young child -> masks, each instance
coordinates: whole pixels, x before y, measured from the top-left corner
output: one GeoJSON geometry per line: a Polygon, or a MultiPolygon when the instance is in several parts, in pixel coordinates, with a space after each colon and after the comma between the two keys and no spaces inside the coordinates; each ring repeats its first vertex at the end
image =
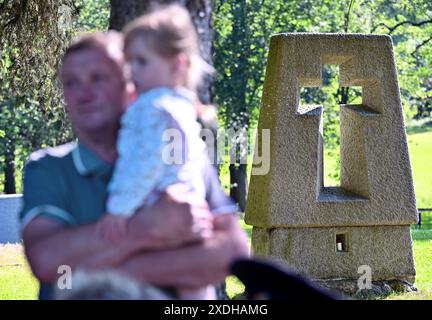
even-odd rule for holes
{"type": "MultiPolygon", "coordinates": [[[[118,238],[126,233],[126,220],[141,206],[150,206],[156,202],[163,191],[169,186],[180,182],[186,184],[197,198],[206,199],[207,186],[204,180],[205,171],[209,164],[204,142],[199,137],[200,127],[197,121],[198,103],[196,88],[203,74],[211,68],[200,58],[197,36],[188,12],[181,6],[174,4],[165,7],[161,7],[135,20],[125,28],[125,54],[130,67],[131,75],[139,96],[135,103],[131,105],[123,116],[118,141],[119,156],[109,188],[109,197],[107,203],[107,213],[98,225],[97,231],[107,238],[118,238]]],[[[236,212],[236,207],[228,197],[219,195],[217,201],[209,201],[209,207],[213,214],[236,212]]],[[[207,288],[188,295],[185,290],[181,297],[193,299],[206,298],[214,298],[214,295],[208,295],[207,288]]]]}

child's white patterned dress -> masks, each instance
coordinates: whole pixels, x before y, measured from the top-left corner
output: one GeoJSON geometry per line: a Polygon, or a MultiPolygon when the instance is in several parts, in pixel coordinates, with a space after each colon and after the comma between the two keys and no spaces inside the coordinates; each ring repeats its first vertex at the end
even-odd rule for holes
{"type": "Polygon", "coordinates": [[[129,107],[122,119],[117,145],[119,154],[112,179],[109,186],[109,197],[107,207],[108,212],[115,215],[131,216],[141,206],[151,206],[168,186],[180,182],[186,183],[198,197],[205,199],[206,192],[203,177],[203,171],[208,161],[205,149],[205,144],[199,136],[200,126],[196,120],[197,115],[194,103],[194,94],[186,89],[172,89],[163,87],[151,90],[141,95],[133,105],[129,107]]]}

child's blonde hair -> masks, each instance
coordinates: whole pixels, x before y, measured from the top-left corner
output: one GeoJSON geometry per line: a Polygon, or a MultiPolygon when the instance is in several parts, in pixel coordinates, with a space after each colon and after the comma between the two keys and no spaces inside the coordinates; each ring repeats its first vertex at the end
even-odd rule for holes
{"type": "Polygon", "coordinates": [[[188,11],[182,6],[178,4],[172,4],[170,5],[153,7],[151,11],[136,19],[127,25],[124,30],[125,40],[125,48],[127,48],[134,39],[138,38],[144,40],[146,44],[156,53],[165,58],[170,58],[182,53],[188,57],[189,61],[189,67],[185,86],[190,89],[195,90],[205,74],[209,74],[213,71],[212,67],[205,62],[200,53],[197,34],[188,11]]]}

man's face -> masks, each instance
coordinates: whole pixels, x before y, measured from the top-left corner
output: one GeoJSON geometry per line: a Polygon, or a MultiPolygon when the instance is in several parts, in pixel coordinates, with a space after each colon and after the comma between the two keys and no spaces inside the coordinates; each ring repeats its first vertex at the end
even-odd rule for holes
{"type": "Polygon", "coordinates": [[[123,75],[119,67],[111,60],[106,55],[102,50],[92,49],[85,49],[71,53],[64,61],[61,74],[66,108],[73,126],[78,133],[102,132],[105,130],[118,126],[120,117],[124,110],[125,98],[125,85],[123,75]]]}

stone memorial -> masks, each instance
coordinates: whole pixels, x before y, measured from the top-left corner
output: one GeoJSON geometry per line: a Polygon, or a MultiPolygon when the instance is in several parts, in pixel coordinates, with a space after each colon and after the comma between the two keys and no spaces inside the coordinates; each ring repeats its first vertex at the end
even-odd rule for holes
{"type": "Polygon", "coordinates": [[[410,288],[415,279],[415,273],[410,226],[418,221],[413,183],[396,68],[391,37],[382,35],[340,34],[316,34],[288,33],[271,37],[257,138],[263,129],[271,129],[270,150],[270,170],[268,174],[251,176],[245,219],[246,223],[253,226],[252,249],[254,254],[282,261],[326,286],[351,294],[359,291],[359,281],[367,286],[368,281],[361,278],[369,272],[373,286],[410,288]],[[322,70],[324,65],[339,65],[341,87],[362,87],[362,103],[357,105],[340,105],[340,187],[325,187],[323,181],[323,106],[300,105],[300,91],[302,87],[322,86],[322,70]]]}

